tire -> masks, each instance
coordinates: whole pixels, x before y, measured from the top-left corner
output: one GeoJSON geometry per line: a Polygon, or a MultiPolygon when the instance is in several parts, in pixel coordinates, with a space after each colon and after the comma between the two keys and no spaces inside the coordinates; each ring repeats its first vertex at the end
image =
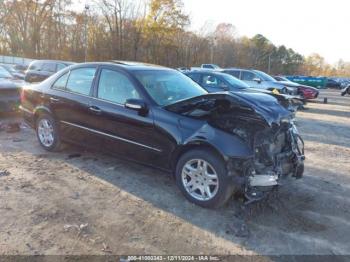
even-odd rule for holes
{"type": "Polygon", "coordinates": [[[58,128],[56,122],[52,116],[48,114],[44,113],[46,114],[42,114],[37,118],[36,125],[36,133],[38,140],[40,144],[45,150],[50,151],[59,151],[61,147],[61,141],[58,128]],[[42,127],[46,128],[44,123],[50,124],[48,128],[47,126],[47,133],[43,134],[42,127]],[[51,137],[47,140],[45,140],[46,134],[47,136],[50,132],[52,136],[52,140],[51,142],[51,137]]]}
{"type": "Polygon", "coordinates": [[[182,155],[177,163],[175,176],[177,185],[186,198],[191,202],[205,208],[217,208],[224,205],[232,195],[233,191],[233,185],[228,176],[227,175],[227,171],[225,163],[223,159],[215,153],[208,149],[205,148],[201,149],[197,149],[189,151],[182,155]],[[193,170],[196,165],[198,170],[198,161],[206,162],[208,168],[207,170],[211,178],[205,180],[212,180],[209,182],[204,182],[206,175],[198,175],[198,171],[191,171],[193,178],[186,174],[188,173],[187,167],[191,166],[193,170]],[[199,195],[204,191],[203,187],[207,188],[204,183],[215,183],[215,181],[213,173],[215,173],[217,178],[216,180],[217,186],[213,185],[209,185],[209,190],[212,194],[211,198],[205,191],[204,194],[208,199],[199,199],[199,195]],[[195,178],[193,174],[197,174],[198,178],[195,178]],[[198,185],[202,190],[198,189],[200,188],[195,189],[198,185]],[[190,189],[190,185],[194,184],[190,189]],[[196,180],[199,179],[199,184],[196,180]],[[192,190],[192,193],[188,192],[192,190]],[[187,186],[184,184],[187,183],[187,186]]]}

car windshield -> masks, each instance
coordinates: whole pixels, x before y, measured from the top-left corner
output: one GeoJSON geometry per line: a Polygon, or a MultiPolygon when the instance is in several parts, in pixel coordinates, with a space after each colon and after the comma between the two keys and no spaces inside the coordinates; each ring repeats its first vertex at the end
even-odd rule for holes
{"type": "Polygon", "coordinates": [[[136,77],[144,87],[148,93],[158,105],[163,106],[169,105],[177,102],[183,100],[202,95],[207,94],[207,91],[202,88],[188,77],[181,73],[177,71],[157,70],[146,70],[144,71],[135,71],[134,74],[136,77]]]}
{"type": "Polygon", "coordinates": [[[12,78],[12,76],[4,67],[0,66],[0,78],[12,78]]]}
{"type": "Polygon", "coordinates": [[[230,86],[234,87],[232,88],[241,89],[245,89],[250,87],[244,82],[230,75],[228,75],[224,74],[223,76],[224,80],[228,82],[230,86]]]}
{"type": "Polygon", "coordinates": [[[262,79],[260,80],[267,81],[276,81],[274,78],[267,74],[261,71],[255,70],[253,71],[262,79]]]}

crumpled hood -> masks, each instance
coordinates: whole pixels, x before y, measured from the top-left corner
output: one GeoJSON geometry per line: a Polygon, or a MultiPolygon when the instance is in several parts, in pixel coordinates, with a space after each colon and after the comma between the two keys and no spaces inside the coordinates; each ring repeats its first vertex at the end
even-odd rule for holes
{"type": "Polygon", "coordinates": [[[283,118],[288,118],[291,116],[291,112],[285,108],[279,103],[278,99],[268,94],[259,93],[235,92],[233,95],[238,97],[251,107],[256,112],[262,116],[268,123],[270,125],[273,123],[279,124],[283,118]]]}
{"type": "MultiPolygon", "coordinates": [[[[229,102],[231,108],[236,108],[238,107],[250,112],[251,115],[255,117],[264,120],[270,127],[273,123],[279,125],[282,119],[289,119],[292,117],[292,113],[280,105],[280,104],[276,98],[270,95],[262,93],[234,92],[222,92],[218,93],[212,93],[188,99],[166,106],[165,109],[176,113],[185,114],[190,111],[192,111],[204,105],[210,111],[221,101],[225,101],[229,102]]],[[[233,110],[233,114],[238,114],[240,113],[233,110]]]]}

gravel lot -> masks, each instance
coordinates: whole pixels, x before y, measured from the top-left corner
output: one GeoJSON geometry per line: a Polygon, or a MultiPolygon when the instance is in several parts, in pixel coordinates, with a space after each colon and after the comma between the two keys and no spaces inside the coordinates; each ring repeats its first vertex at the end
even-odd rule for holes
{"type": "Polygon", "coordinates": [[[328,104],[308,103],[307,109],[298,113],[298,126],[306,142],[306,169],[304,178],[280,189],[275,197],[266,202],[254,206],[243,212],[239,201],[231,201],[226,207],[216,210],[208,210],[192,205],[184,199],[171,177],[159,171],[120,160],[110,156],[69,146],[60,153],[47,153],[40,147],[32,130],[24,127],[19,132],[10,134],[0,130],[0,255],[69,254],[194,254],[257,254],[261,255],[298,254],[350,254],[350,97],[341,97],[338,91],[321,91],[320,101],[328,96],[328,104]],[[236,232],[243,226],[247,227],[242,237],[236,232]]]}

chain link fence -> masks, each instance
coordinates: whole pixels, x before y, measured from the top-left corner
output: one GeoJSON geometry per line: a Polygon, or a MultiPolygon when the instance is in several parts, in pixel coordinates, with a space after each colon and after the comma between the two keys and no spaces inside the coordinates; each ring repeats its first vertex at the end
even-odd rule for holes
{"type": "Polygon", "coordinates": [[[24,58],[20,57],[8,56],[1,56],[0,54],[0,63],[7,64],[26,65],[26,66],[30,64],[33,60],[33,59],[24,58]]]}

